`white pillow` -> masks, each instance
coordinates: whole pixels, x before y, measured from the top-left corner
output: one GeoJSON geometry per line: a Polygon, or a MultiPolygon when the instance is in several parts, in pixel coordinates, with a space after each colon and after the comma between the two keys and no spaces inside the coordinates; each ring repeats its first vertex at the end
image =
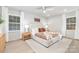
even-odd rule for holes
{"type": "Polygon", "coordinates": [[[38,33],[38,28],[34,28],[33,30],[32,28],[32,35],[35,35],[35,33],[38,33]]]}
{"type": "Polygon", "coordinates": [[[52,35],[48,32],[44,32],[44,34],[49,41],[52,37],[52,35]]]}

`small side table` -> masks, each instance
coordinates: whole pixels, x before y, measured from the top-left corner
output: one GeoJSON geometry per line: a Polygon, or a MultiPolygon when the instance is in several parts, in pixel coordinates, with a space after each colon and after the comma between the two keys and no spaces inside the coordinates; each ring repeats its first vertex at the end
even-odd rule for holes
{"type": "Polygon", "coordinates": [[[30,39],[31,39],[31,32],[23,32],[22,35],[22,40],[25,40],[23,41],[30,39]]]}

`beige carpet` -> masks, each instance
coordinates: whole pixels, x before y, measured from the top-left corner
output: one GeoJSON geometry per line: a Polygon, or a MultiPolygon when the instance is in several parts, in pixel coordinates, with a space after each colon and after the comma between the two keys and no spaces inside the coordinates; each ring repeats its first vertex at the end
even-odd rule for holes
{"type": "Polygon", "coordinates": [[[70,45],[72,41],[71,39],[62,38],[64,39],[59,42],[55,44],[48,48],[47,48],[43,46],[31,39],[30,40],[26,40],[26,44],[27,42],[29,46],[37,53],[62,53],[66,52],[70,45]]]}
{"type": "Polygon", "coordinates": [[[72,40],[72,41],[67,51],[65,52],[68,53],[79,53],[79,40],[74,40],[76,39],[72,40]]]}
{"type": "Polygon", "coordinates": [[[49,49],[48,48],[45,48],[42,45],[40,49],[40,44],[38,45],[38,43],[35,43],[34,41],[32,42],[32,40],[27,40],[31,42],[29,44],[31,44],[31,45],[28,45],[27,42],[21,40],[16,40],[16,41],[9,42],[6,45],[5,53],[34,53],[34,52],[37,52],[40,53],[41,52],[43,53],[43,52],[48,52],[48,53],[50,52],[51,54],[52,52],[59,52],[62,53],[62,52],[66,52],[66,53],[79,53],[79,40],[71,40],[71,39],[66,39],[65,37],[64,40],[62,40],[60,43],[56,44],[51,47],[49,49]],[[38,46],[36,47],[36,46],[38,46]],[[31,49],[31,48],[33,48],[31,49]],[[37,48],[38,47],[38,48],[37,48]],[[53,48],[53,49],[52,49],[53,48]],[[33,50],[32,50],[33,49],[33,50]]]}
{"type": "Polygon", "coordinates": [[[28,45],[28,44],[21,40],[17,40],[17,41],[8,42],[6,46],[5,53],[33,53],[34,52],[28,45]]]}

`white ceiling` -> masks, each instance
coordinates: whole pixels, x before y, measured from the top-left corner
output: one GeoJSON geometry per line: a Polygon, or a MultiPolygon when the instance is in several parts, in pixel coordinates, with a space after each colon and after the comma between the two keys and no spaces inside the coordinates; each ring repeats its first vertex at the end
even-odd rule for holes
{"type": "Polygon", "coordinates": [[[45,6],[46,8],[46,13],[44,14],[42,10],[41,6],[8,6],[8,8],[13,8],[13,9],[22,11],[26,12],[33,13],[45,16],[49,16],[54,15],[52,16],[66,12],[72,11],[78,9],[79,7],[79,6],[45,6]]]}

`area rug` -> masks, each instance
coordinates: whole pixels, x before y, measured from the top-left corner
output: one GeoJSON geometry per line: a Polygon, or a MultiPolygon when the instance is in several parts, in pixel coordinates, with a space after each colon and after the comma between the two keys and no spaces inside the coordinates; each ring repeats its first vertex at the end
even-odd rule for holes
{"type": "Polygon", "coordinates": [[[70,45],[70,46],[66,52],[67,53],[79,53],[79,40],[75,39],[73,39],[71,44],[70,45]]]}
{"type": "Polygon", "coordinates": [[[69,46],[72,40],[70,39],[63,38],[62,40],[56,43],[48,48],[45,47],[38,43],[32,39],[26,40],[26,43],[35,51],[33,52],[40,53],[65,53],[69,46]]]}

